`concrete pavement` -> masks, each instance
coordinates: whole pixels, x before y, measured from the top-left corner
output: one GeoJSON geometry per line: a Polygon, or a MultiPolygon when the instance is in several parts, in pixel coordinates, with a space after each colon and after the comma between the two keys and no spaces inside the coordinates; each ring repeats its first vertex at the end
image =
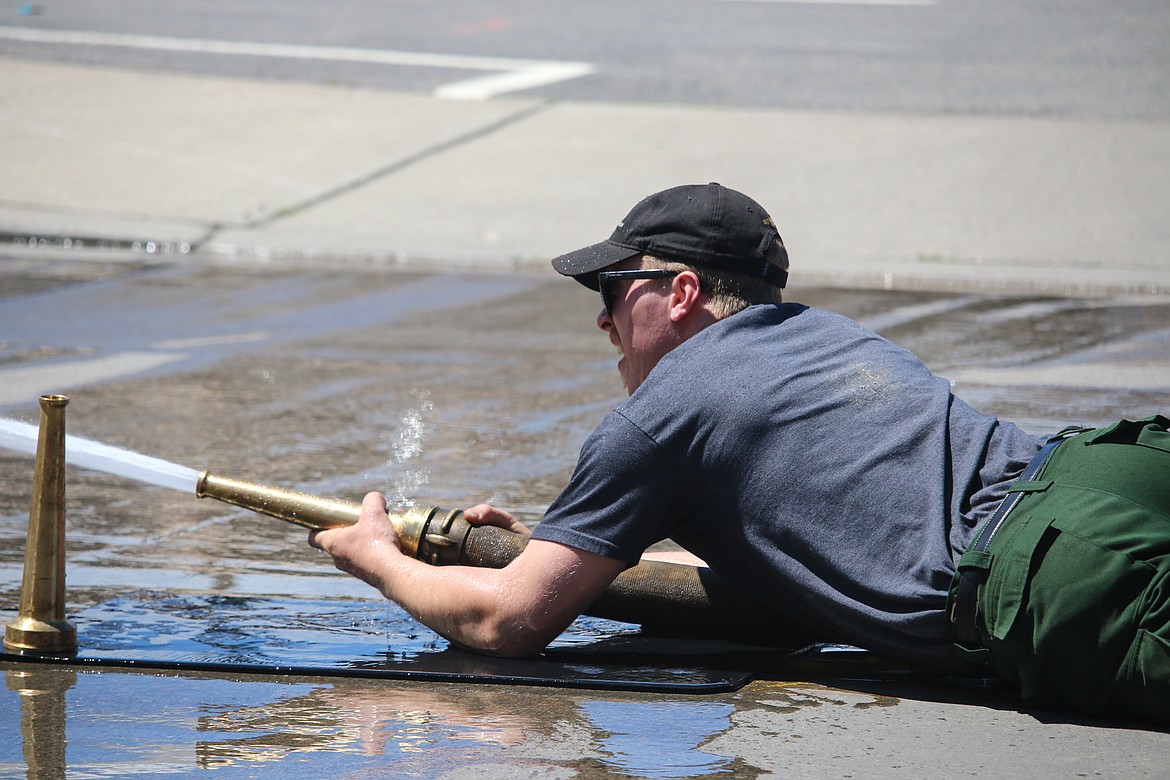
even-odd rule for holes
{"type": "MultiPolygon", "coordinates": [[[[879,116],[667,106],[551,103],[527,96],[476,102],[298,84],[179,76],[0,59],[0,253],[10,269],[37,255],[148,260],[151,254],[188,264],[391,265],[549,272],[547,257],[605,236],[633,202],[650,191],[688,181],[717,180],[756,196],[776,215],[794,259],[794,283],[975,290],[1031,289],[1058,294],[1170,293],[1170,131],[1166,123],[1120,123],[1008,118],[879,116]]],[[[725,697],[678,697],[664,703],[651,696],[405,685],[313,680],[311,697],[332,698],[318,730],[353,735],[369,772],[415,756],[390,737],[420,733],[438,746],[422,756],[428,776],[541,776],[667,776],[636,771],[622,753],[652,752],[661,769],[662,741],[593,724],[588,715],[606,707],[650,727],[681,714],[698,720],[701,750],[720,758],[729,776],[931,777],[960,773],[1016,777],[1098,774],[1159,777],[1170,734],[1019,710],[979,691],[912,687],[898,677],[887,689],[849,674],[825,674],[825,689],[784,672],[725,697]],[[525,732],[502,753],[467,754],[468,737],[518,721],[525,732]]],[[[435,317],[387,342],[357,328],[322,370],[322,353],[280,352],[276,326],[235,323],[213,304],[221,286],[252,316],[251,300],[266,301],[268,314],[290,304],[272,291],[344,297],[315,271],[281,285],[280,274],[207,273],[194,266],[164,286],[147,274],[124,273],[112,290],[60,297],[54,311],[84,311],[83,322],[146,310],[166,324],[195,307],[225,329],[223,339],[265,339],[264,356],[227,360],[196,382],[186,373],[137,377],[124,351],[106,360],[92,327],[73,352],[35,351],[6,369],[8,404],[68,375],[69,387],[88,386],[77,407],[88,434],[183,462],[200,463],[211,453],[229,471],[280,460],[279,474],[316,474],[327,447],[330,477],[361,473],[374,446],[351,446],[360,430],[396,430],[394,414],[414,408],[416,387],[458,390],[473,405],[544,363],[571,343],[591,384],[613,353],[594,333],[570,343],[557,322],[587,322],[596,303],[559,284],[546,285],[517,312],[476,299],[496,350],[517,351],[535,367],[485,359],[440,382],[426,372],[386,382],[386,350],[409,356],[465,347],[470,328],[457,317],[435,317]],[[385,393],[317,415],[334,397],[385,393]],[[211,431],[193,407],[218,420],[211,431]],[[372,409],[390,417],[365,425],[372,409]],[[100,376],[78,375],[79,360],[100,376]]],[[[163,588],[181,571],[213,569],[245,583],[288,541],[258,522],[239,546],[225,533],[190,533],[181,544],[139,543],[162,515],[184,535],[189,496],[143,499],[141,486],[89,478],[84,543],[112,543],[121,569],[73,567],[72,585],[119,593],[157,569],[163,588]]],[[[125,724],[179,767],[195,765],[180,749],[206,749],[209,733],[189,718],[169,732],[143,710],[169,695],[201,712],[220,711],[224,702],[196,675],[82,674],[56,719],[63,741],[67,719],[75,770],[106,771],[129,758],[106,749],[108,723],[125,724]],[[130,691],[128,711],[111,704],[106,685],[130,691]]],[[[1147,406],[1165,386],[1164,325],[1123,333],[1087,352],[1072,338],[1078,381],[1121,383],[1147,393],[1125,395],[1107,383],[1067,392],[1147,406]]],[[[990,378],[1063,414],[1064,395],[1033,386],[1071,368],[1057,359],[1032,361],[1024,378],[973,348],[965,330],[952,341],[967,391],[990,378]]],[[[231,681],[254,698],[276,745],[291,777],[308,751],[300,697],[285,693],[294,680],[231,681]],[[275,729],[270,711],[291,696],[290,715],[275,729]]],[[[979,314],[1002,334],[1027,329],[1035,303],[979,314]]],[[[131,316],[108,325],[131,333],[109,338],[109,351],[128,350],[139,329],[156,353],[162,337],[131,316]]],[[[471,458],[433,476],[446,502],[471,504],[458,477],[471,458]]],[[[46,263],[41,267],[77,282],[106,273],[96,263],[46,263]]],[[[533,396],[553,385],[532,380],[505,395],[541,419],[533,396]]],[[[903,301],[884,326],[923,316],[932,304],[903,301]]],[[[439,425],[459,446],[427,442],[436,453],[467,451],[465,428],[439,425]]],[[[576,400],[617,392],[556,386],[576,400]]],[[[354,276],[368,286],[403,284],[380,275],[354,276]]],[[[6,668],[13,703],[21,670],[6,668]]],[[[258,741],[244,718],[240,745],[258,741]]],[[[570,427],[559,415],[551,427],[569,439],[570,427]]],[[[597,410],[561,403],[593,421],[597,410]]],[[[1099,321],[1130,319],[1109,308],[1099,321]]],[[[540,452],[573,453],[543,442],[540,452]]]]}
{"type": "MultiPolygon", "coordinates": [[[[5,414],[35,423],[34,396],[46,390],[70,393],[69,432],[175,463],[327,496],[354,497],[378,488],[398,502],[460,508],[488,499],[534,521],[569,478],[581,440],[621,395],[611,345],[594,327],[597,298],[551,275],[361,272],[303,269],[53,261],[0,263],[0,404],[5,414]],[[144,372],[147,359],[167,364],[144,372]]],[[[916,674],[848,652],[838,657],[781,665],[735,693],[666,694],[270,675],[49,668],[35,675],[22,664],[0,664],[0,777],[24,776],[30,750],[69,760],[54,776],[206,775],[204,768],[295,778],[391,776],[439,778],[766,777],[1165,777],[1170,732],[1020,707],[997,691],[916,674]]],[[[957,392],[983,410],[1027,421],[1036,432],[1163,407],[1170,383],[1170,300],[1135,295],[1091,301],[807,288],[801,302],[858,315],[955,380],[957,392]]],[[[196,603],[218,598],[267,615],[266,600],[340,599],[362,607],[376,605],[376,593],[305,547],[302,530],[213,502],[70,466],[68,479],[68,613],[87,649],[100,645],[103,630],[156,639],[158,651],[192,652],[166,606],[197,617],[196,603]],[[111,602],[135,611],[134,627],[101,613],[111,602]],[[143,589],[158,610],[137,610],[143,589]]],[[[0,619],[15,614],[31,481],[30,458],[0,452],[0,619]]],[[[321,620],[290,604],[268,631],[289,631],[308,644],[321,620]]],[[[224,648],[253,646],[216,615],[203,638],[224,648]]],[[[386,619],[387,647],[400,653],[420,640],[386,619]]],[[[321,644],[338,647],[331,616],[321,644]]]]}
{"type": "Polygon", "coordinates": [[[7,59],[0,62],[0,233],[9,234],[4,254],[19,253],[32,235],[47,249],[77,250],[78,239],[108,238],[178,252],[211,262],[318,262],[419,264],[430,267],[539,268],[554,254],[603,238],[633,203],[649,192],[679,183],[716,180],[755,196],[775,215],[793,257],[794,282],[896,288],[1033,290],[1059,294],[1170,293],[1170,123],[946,116],[864,115],[704,107],[548,102],[532,96],[463,102],[418,95],[302,84],[139,72],[7,59]]]}

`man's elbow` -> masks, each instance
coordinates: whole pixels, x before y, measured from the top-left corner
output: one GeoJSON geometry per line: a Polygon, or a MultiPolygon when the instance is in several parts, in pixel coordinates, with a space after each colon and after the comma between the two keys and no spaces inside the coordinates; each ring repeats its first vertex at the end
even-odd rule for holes
{"type": "Polygon", "coordinates": [[[518,625],[514,622],[503,620],[480,625],[473,636],[464,637],[464,641],[452,641],[461,648],[497,657],[512,658],[523,658],[537,656],[560,632],[545,630],[529,625],[518,625]]]}
{"type": "Polygon", "coordinates": [[[496,633],[486,647],[480,651],[494,656],[508,658],[522,658],[533,657],[542,652],[552,639],[530,629],[513,629],[503,629],[496,633]]]}

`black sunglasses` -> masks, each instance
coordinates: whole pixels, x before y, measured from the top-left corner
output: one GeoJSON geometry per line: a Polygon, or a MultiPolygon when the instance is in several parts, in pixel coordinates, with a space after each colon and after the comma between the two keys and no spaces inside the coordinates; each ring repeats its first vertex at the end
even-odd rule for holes
{"type": "Polygon", "coordinates": [[[677,275],[680,271],[661,269],[643,269],[608,271],[598,272],[598,288],[600,292],[603,304],[608,314],[612,317],[614,298],[611,283],[621,281],[664,278],[677,275]]]}

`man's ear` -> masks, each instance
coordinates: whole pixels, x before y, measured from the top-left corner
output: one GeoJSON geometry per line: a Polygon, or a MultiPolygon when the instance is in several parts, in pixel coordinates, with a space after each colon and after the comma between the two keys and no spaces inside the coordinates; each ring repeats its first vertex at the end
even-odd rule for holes
{"type": "Polygon", "coordinates": [[[672,280],[669,315],[672,321],[681,322],[702,309],[700,299],[702,294],[700,280],[695,272],[688,270],[677,274],[672,280]]]}

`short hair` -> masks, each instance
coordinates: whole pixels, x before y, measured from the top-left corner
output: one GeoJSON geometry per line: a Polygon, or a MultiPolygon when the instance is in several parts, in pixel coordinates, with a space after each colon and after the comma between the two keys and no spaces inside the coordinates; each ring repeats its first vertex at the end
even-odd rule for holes
{"type": "Polygon", "coordinates": [[[647,268],[660,268],[680,272],[686,270],[693,271],[698,276],[703,290],[708,296],[707,308],[719,319],[729,317],[755,304],[782,304],[782,289],[761,277],[756,277],[744,274],[705,268],[643,254],[643,266],[647,268]]]}

